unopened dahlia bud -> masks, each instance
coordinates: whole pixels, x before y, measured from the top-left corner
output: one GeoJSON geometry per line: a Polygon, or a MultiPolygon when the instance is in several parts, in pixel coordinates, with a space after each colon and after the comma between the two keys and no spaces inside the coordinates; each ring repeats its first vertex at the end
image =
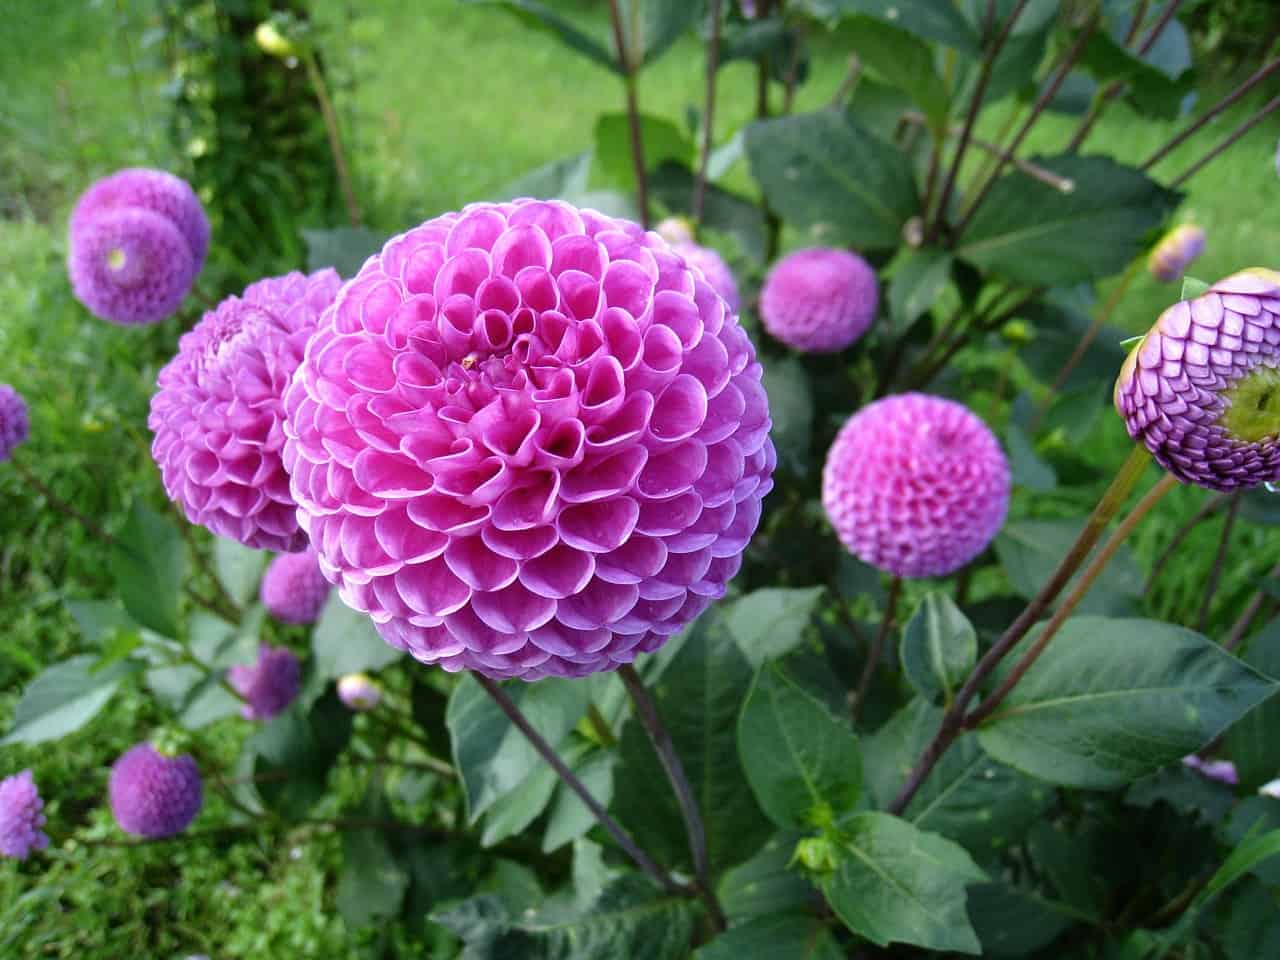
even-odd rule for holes
{"type": "Polygon", "coordinates": [[[141,209],[157,214],[171,223],[187,243],[197,273],[202,268],[209,246],[210,228],[207,216],[195,192],[185,180],[165,171],[145,168],[126,168],[97,181],[79,198],[71,216],[70,231],[72,237],[105,212],[123,209],[141,209]]]}
{"type": "Polygon", "coordinates": [[[253,665],[236,664],[228,669],[227,678],[231,686],[246,701],[241,709],[242,716],[250,720],[268,720],[285,710],[299,694],[301,683],[301,665],[295,654],[287,648],[264,645],[259,646],[258,658],[253,665]]]}
{"type": "Polygon", "coordinates": [[[346,604],[371,616],[385,640],[422,661],[501,677],[577,676],[614,668],[658,647],[724,593],[758,521],[775,463],[766,398],[753,346],[721,296],[657,235],[631,223],[558,202],[474,204],[395,237],[349,281],[311,341],[286,398],[286,462],[301,521],[346,604]]]}
{"type": "Polygon", "coordinates": [[[374,709],[381,700],[382,692],[380,685],[363,673],[343,675],[337,682],[337,690],[339,698],[350,710],[364,712],[374,709]]]}
{"type": "Polygon", "coordinates": [[[275,24],[270,21],[263,21],[255,30],[255,41],[261,50],[269,55],[282,59],[297,56],[297,50],[293,43],[279,31],[275,24]]]}
{"type": "Polygon", "coordinates": [[[26,858],[32,850],[44,850],[48,845],[49,839],[41,829],[47,821],[43,812],[43,803],[29,769],[0,780],[0,855],[21,860],[26,858]]]}
{"type": "Polygon", "coordinates": [[[179,352],[159,373],[158,390],[152,397],[148,424],[155,436],[151,449],[169,497],[182,506],[189,521],[254,548],[294,553],[307,547],[307,535],[300,529],[281,456],[283,445],[283,395],[323,310],[332,303],[341,282],[334,270],[326,269],[307,276],[297,273],[253,283],[241,297],[228,297],[179,340],[179,352]]]}
{"type": "Polygon", "coordinates": [[[682,257],[688,265],[699,269],[710,284],[726,301],[731,311],[736,313],[740,306],[740,299],[736,281],[730,268],[717,251],[691,242],[673,244],[673,249],[682,257]]]}
{"type": "Polygon", "coordinates": [[[1131,437],[1142,442],[1161,465],[1181,481],[1225,492],[1280,480],[1280,272],[1253,267],[1215,283],[1202,296],[1170,306],[1126,359],[1114,388],[1114,401],[1131,437]]]}
{"type": "Polygon", "coordinates": [[[1259,787],[1258,794],[1276,799],[1280,799],[1280,777],[1266,783],[1259,787]]]}
{"type": "Polygon", "coordinates": [[[9,384],[0,384],[0,462],[9,460],[14,450],[27,439],[29,432],[29,422],[27,405],[21,395],[9,384]]]}
{"type": "Polygon", "coordinates": [[[673,246],[684,243],[694,243],[694,236],[690,221],[683,217],[668,217],[656,224],[654,230],[665,240],[673,246]]]}
{"type": "Polygon", "coordinates": [[[1201,227],[1183,223],[1169,231],[1150,252],[1148,259],[1148,268],[1153,277],[1162,282],[1171,282],[1180,278],[1189,266],[1203,251],[1205,243],[1205,232],[1201,227]]]}
{"type": "Polygon", "coordinates": [[[302,552],[278,556],[269,565],[261,583],[260,599],[267,611],[279,621],[294,624],[312,624],[318,619],[332,586],[321,572],[315,552],[309,549],[302,552]]]}
{"type": "Polygon", "coordinates": [[[995,436],[983,421],[960,403],[929,395],[911,393],[886,397],[859,410],[841,429],[827,456],[823,477],[823,506],[839,538],[848,549],[866,563],[900,577],[931,577],[952,573],[978,556],[990,543],[1005,520],[1011,489],[1010,468],[995,436]]]}
{"type": "Polygon", "coordinates": [[[833,248],[811,248],[793,252],[777,262],[767,275],[760,297],[760,312],[764,327],[776,339],[801,352],[816,353],[837,352],[851,345],[865,333],[875,316],[878,308],[878,287],[874,271],[861,257],[847,251],[833,248]]]}
{"type": "Polygon", "coordinates": [[[1230,785],[1237,785],[1239,781],[1238,775],[1235,765],[1229,761],[1213,761],[1205,760],[1193,754],[1183,758],[1182,762],[1186,766],[1197,771],[1206,778],[1230,785]]]}
{"type": "Polygon", "coordinates": [[[149,838],[169,837],[183,831],[200,811],[203,801],[202,780],[195,760],[188,754],[173,756],[160,753],[151,743],[142,742],[131,748],[118,758],[111,770],[108,787],[110,805],[117,824],[128,833],[149,838]]]}

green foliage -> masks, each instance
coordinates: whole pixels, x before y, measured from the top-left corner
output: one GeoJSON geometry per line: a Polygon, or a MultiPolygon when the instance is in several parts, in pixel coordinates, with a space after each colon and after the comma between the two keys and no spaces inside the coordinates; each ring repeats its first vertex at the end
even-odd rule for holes
{"type": "Polygon", "coordinates": [[[902,672],[920,696],[934,702],[950,702],[954,693],[971,670],[977,658],[977,632],[948,595],[932,591],[925,596],[904,629],[900,647],[902,672]]]}

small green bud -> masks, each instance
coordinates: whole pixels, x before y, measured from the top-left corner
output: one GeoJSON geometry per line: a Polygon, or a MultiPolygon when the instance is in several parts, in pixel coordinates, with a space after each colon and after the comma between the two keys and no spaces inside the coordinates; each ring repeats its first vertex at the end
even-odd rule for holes
{"type": "Polygon", "coordinates": [[[1035,330],[1024,321],[1014,319],[1005,323],[1001,330],[1001,336],[1008,342],[1015,345],[1025,345],[1035,339],[1035,330]]]}
{"type": "Polygon", "coordinates": [[[283,59],[296,56],[297,50],[294,44],[280,32],[274,23],[270,21],[264,21],[258,25],[254,33],[255,41],[261,50],[269,55],[283,59]]]}
{"type": "Polygon", "coordinates": [[[791,863],[799,862],[806,871],[814,873],[828,873],[834,871],[837,865],[837,855],[835,846],[828,836],[802,838],[797,844],[791,863]]]}

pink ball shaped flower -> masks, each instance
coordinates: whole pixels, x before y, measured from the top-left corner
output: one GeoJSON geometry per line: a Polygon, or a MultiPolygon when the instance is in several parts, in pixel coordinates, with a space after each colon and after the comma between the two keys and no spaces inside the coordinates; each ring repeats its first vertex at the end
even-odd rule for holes
{"type": "Polygon", "coordinates": [[[321,571],[314,551],[309,549],[302,552],[278,556],[269,565],[261,584],[260,599],[267,611],[280,622],[294,624],[311,624],[317,620],[331,589],[331,585],[321,571]]]}
{"type": "Polygon", "coordinates": [[[760,312],[764,327],[776,339],[797,350],[810,353],[837,352],[851,345],[866,332],[878,310],[878,286],[874,271],[862,258],[845,250],[830,248],[810,248],[793,252],[775,263],[766,278],[760,297],[760,312]]]}
{"type": "Polygon", "coordinates": [[[366,712],[375,708],[381,700],[382,690],[379,684],[363,673],[355,673],[342,676],[337,683],[337,692],[340,700],[350,709],[357,712],[366,712]]]}
{"type": "Polygon", "coordinates": [[[934,396],[912,393],[887,397],[862,408],[843,426],[828,454],[823,475],[823,506],[841,542],[862,561],[899,577],[943,576],[965,565],[986,548],[1005,520],[1011,489],[1010,469],[995,436],[982,420],[961,404],[934,396]]]}
{"type": "Polygon", "coordinates": [[[41,829],[47,821],[43,812],[43,803],[29,769],[0,780],[0,855],[21,860],[26,858],[32,850],[43,850],[48,846],[49,838],[41,829]]]}
{"type": "Polygon", "coordinates": [[[308,536],[299,527],[281,455],[285,439],[282,427],[284,392],[302,356],[306,340],[315,329],[322,311],[331,304],[342,282],[333,270],[326,269],[307,276],[297,273],[252,283],[241,297],[228,297],[180,339],[178,355],[158,374],[158,391],[152,397],[148,424],[155,436],[151,449],[169,497],[182,506],[188,519],[218,534],[259,549],[294,552],[306,549],[308,536]]]}
{"type": "Polygon", "coordinates": [[[673,244],[673,249],[684,258],[686,264],[701,271],[708,282],[724,299],[732,312],[737,313],[740,306],[740,296],[734,276],[728,265],[717,251],[691,242],[673,244]]]}
{"type": "Polygon", "coordinates": [[[81,195],[73,211],[70,222],[70,231],[73,237],[105,212],[129,208],[145,210],[159,215],[172,223],[187,244],[197,274],[203,265],[209,245],[210,225],[199,199],[186,181],[165,171],[146,168],[126,168],[99,180],[81,195]]]}
{"type": "Polygon", "coordinates": [[[261,644],[256,662],[251,665],[238,664],[228,668],[227,681],[246,702],[241,709],[242,716],[250,720],[268,720],[285,710],[298,695],[301,685],[301,665],[295,654],[287,648],[261,644]]]}
{"type": "Polygon", "coordinates": [[[21,395],[9,384],[0,384],[0,463],[10,459],[14,450],[27,439],[29,432],[29,421],[27,405],[21,395]]]}
{"type": "Polygon", "coordinates": [[[172,836],[184,830],[200,811],[203,801],[202,779],[194,759],[190,755],[168,756],[159,752],[149,743],[143,742],[131,748],[118,758],[111,770],[108,787],[110,804],[114,818],[120,827],[130,834],[154,838],[172,836]]]}
{"type": "Polygon", "coordinates": [[[578,676],[613,668],[659,646],[723,594],[757,525],[775,462],[766,397],[752,344],[721,296],[657,235],[630,223],[559,202],[476,204],[395,237],[348,282],[315,334],[286,398],[286,462],[299,512],[324,569],[348,605],[371,616],[385,640],[424,662],[501,677],[578,676]]]}

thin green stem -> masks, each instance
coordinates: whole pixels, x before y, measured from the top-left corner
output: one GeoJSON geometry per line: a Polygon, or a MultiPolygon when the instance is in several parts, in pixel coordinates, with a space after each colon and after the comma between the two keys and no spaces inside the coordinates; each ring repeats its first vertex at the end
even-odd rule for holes
{"type": "Polygon", "coordinates": [[[338,121],[323,74],[313,51],[306,48],[302,56],[311,86],[319,104],[328,142],[345,204],[350,225],[354,227],[361,224],[361,216],[341,140],[338,121]]]}
{"type": "Polygon", "coordinates": [[[710,19],[706,56],[705,101],[702,122],[702,138],[698,169],[692,199],[692,214],[695,225],[700,226],[703,217],[708,170],[714,139],[714,114],[716,98],[716,82],[718,73],[721,17],[721,0],[711,0],[708,15],[710,19]]]}
{"type": "Polygon", "coordinates": [[[1214,159],[1241,138],[1251,129],[1278,108],[1280,108],[1280,94],[1266,103],[1263,107],[1232,130],[1230,134],[1200,159],[1194,163],[1169,184],[1170,189],[1178,189],[1214,159]]]}
{"type": "MultiPolygon", "coordinates": [[[[1223,648],[1229,651],[1234,651],[1241,644],[1248,629],[1260,610],[1268,595],[1267,591],[1258,589],[1232,626],[1222,644],[1223,648]]],[[[1280,562],[1267,573],[1265,579],[1271,580],[1280,577],[1280,562]]]]}
{"type": "Polygon", "coordinates": [[[639,113],[636,74],[637,65],[633,63],[625,39],[618,0],[609,0],[611,20],[619,64],[622,68],[630,142],[636,187],[636,198],[639,211],[639,222],[646,230],[649,226],[648,191],[647,172],[644,154],[643,135],[639,113]]]}
{"type": "Polygon", "coordinates": [[[895,619],[902,586],[902,577],[894,576],[890,583],[880,625],[873,642],[867,653],[867,658],[858,682],[850,709],[851,720],[856,721],[858,712],[864,702],[883,652],[885,644],[895,619]]]}
{"type": "Polygon", "coordinates": [[[1170,541],[1153,564],[1143,589],[1143,594],[1151,594],[1165,566],[1186,538],[1198,524],[1216,512],[1230,497],[1226,494],[1218,494],[1206,499],[1194,515],[1176,531],[1170,541]]]}
{"type": "Polygon", "coordinates": [[[1239,491],[1230,495],[1230,499],[1213,565],[1203,590],[1196,629],[1203,634],[1206,628],[1213,599],[1220,580],[1236,518],[1242,502],[1239,491]]]}

